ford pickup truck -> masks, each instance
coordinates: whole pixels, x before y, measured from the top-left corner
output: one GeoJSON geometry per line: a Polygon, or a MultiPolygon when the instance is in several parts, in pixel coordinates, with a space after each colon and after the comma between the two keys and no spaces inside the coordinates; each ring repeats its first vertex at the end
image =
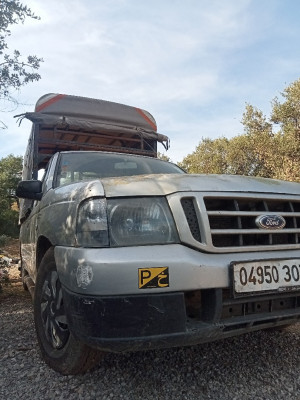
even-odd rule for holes
{"type": "Polygon", "coordinates": [[[208,342],[261,329],[281,327],[298,322],[300,318],[300,183],[241,176],[217,175],[189,175],[173,164],[156,158],[158,142],[168,147],[168,137],[157,133],[155,118],[144,110],[115,103],[72,96],[48,94],[38,101],[34,112],[24,114],[33,124],[24,163],[23,180],[18,184],[17,195],[21,198],[20,209],[21,270],[24,287],[33,294],[35,328],[43,359],[54,369],[63,374],[79,374],[94,366],[107,351],[120,352],[189,345],[208,342]],[[45,170],[43,177],[39,179],[39,170],[45,170]]]}

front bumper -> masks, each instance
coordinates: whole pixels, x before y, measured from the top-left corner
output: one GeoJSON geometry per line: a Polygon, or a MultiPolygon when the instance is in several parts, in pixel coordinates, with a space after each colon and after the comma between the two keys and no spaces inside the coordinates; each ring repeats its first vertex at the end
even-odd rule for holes
{"type": "Polygon", "coordinates": [[[146,246],[122,248],[92,249],[61,247],[55,247],[55,257],[58,273],[63,286],[64,301],[69,327],[74,336],[92,346],[103,350],[119,352],[188,345],[207,342],[265,328],[293,323],[300,321],[300,292],[294,292],[256,295],[243,298],[233,298],[230,289],[229,265],[233,261],[260,260],[294,258],[300,258],[300,251],[296,250],[258,253],[214,254],[207,254],[179,245],[166,245],[164,246],[146,246]],[[139,268],[167,267],[169,271],[169,287],[139,288],[139,268]]]}
{"type": "Polygon", "coordinates": [[[300,292],[288,296],[255,298],[233,302],[224,300],[224,294],[222,289],[201,291],[201,297],[198,297],[199,303],[194,309],[190,307],[190,301],[184,293],[176,293],[129,296],[85,296],[72,293],[64,288],[63,295],[69,328],[75,337],[91,346],[105,351],[120,352],[133,351],[189,345],[208,342],[260,329],[294,323],[300,320],[300,292]]]}
{"type": "Polygon", "coordinates": [[[179,244],[161,245],[114,248],[82,248],[55,246],[55,260],[60,280],[65,287],[72,292],[85,295],[106,296],[132,295],[183,292],[201,289],[228,288],[230,284],[229,267],[232,261],[240,262],[252,260],[284,259],[291,258],[300,259],[300,250],[218,254],[204,253],[179,244]],[[167,266],[169,274],[169,287],[139,288],[139,269],[162,268],[167,266]]]}

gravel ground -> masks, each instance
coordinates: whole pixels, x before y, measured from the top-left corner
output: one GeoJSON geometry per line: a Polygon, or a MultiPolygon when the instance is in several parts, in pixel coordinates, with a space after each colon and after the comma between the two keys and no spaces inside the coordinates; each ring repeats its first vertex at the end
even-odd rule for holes
{"type": "Polygon", "coordinates": [[[97,368],[82,376],[62,376],[46,366],[40,358],[34,331],[31,299],[28,293],[23,291],[19,283],[6,289],[0,297],[0,399],[18,400],[23,399],[97,399],[173,399],[209,399],[224,400],[287,399],[300,400],[300,354],[299,350],[300,340],[300,323],[283,331],[263,331],[208,344],[191,347],[133,353],[122,355],[108,354],[97,368]]]}

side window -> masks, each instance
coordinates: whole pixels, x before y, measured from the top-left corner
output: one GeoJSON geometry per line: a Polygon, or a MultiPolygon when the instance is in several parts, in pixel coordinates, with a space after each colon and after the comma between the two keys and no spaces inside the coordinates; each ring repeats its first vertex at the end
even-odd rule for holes
{"type": "Polygon", "coordinates": [[[44,180],[44,179],[47,169],[42,168],[38,170],[38,180],[39,180],[43,182],[44,180]]]}
{"type": "Polygon", "coordinates": [[[45,172],[42,179],[43,185],[43,193],[45,193],[53,187],[53,184],[55,169],[57,163],[58,155],[60,154],[56,153],[50,160],[45,170],[45,172]]]}

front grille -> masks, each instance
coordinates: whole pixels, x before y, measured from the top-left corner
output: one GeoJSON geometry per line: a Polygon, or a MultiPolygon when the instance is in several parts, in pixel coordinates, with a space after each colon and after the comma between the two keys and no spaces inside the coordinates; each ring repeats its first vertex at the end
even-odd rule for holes
{"type": "Polygon", "coordinates": [[[187,245],[206,252],[217,253],[246,252],[300,249],[300,196],[294,195],[242,193],[223,193],[219,196],[213,192],[202,193],[186,192],[173,195],[170,199],[170,205],[178,228],[181,241],[187,245]],[[272,226],[268,229],[261,227],[267,221],[283,223],[277,230],[272,226]]]}
{"type": "Polygon", "coordinates": [[[293,293],[272,294],[261,296],[255,296],[244,298],[234,299],[231,294],[229,289],[205,289],[187,292],[184,297],[187,317],[191,321],[200,321],[208,323],[219,323],[223,325],[223,332],[227,331],[236,330],[242,328],[249,328],[253,326],[268,324],[276,325],[286,321],[289,323],[296,322],[300,319],[300,292],[293,293]]]}
{"type": "Polygon", "coordinates": [[[263,198],[240,198],[204,197],[204,202],[207,214],[212,244],[216,248],[240,247],[279,246],[297,246],[300,242],[300,202],[287,200],[263,198]],[[281,215],[287,223],[283,229],[262,229],[258,228],[255,222],[256,218],[263,215],[281,215]]]}
{"type": "Polygon", "coordinates": [[[286,310],[296,311],[300,312],[300,297],[299,292],[294,294],[286,294],[282,293],[279,298],[278,294],[262,297],[260,296],[256,297],[233,299],[230,294],[228,289],[224,289],[222,295],[223,293],[223,303],[222,314],[221,319],[227,319],[231,318],[236,317],[246,316],[254,314],[258,315],[259,314],[271,313],[281,311],[288,311],[286,310]]]}

